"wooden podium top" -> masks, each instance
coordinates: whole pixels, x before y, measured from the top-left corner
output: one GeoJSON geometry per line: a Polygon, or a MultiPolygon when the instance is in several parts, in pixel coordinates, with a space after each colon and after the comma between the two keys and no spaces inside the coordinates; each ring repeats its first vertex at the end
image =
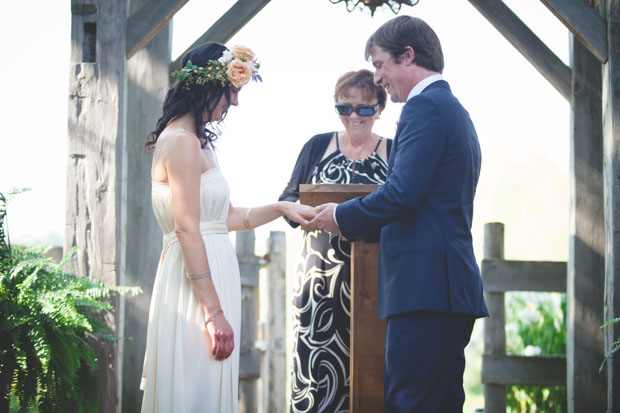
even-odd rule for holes
{"type": "Polygon", "coordinates": [[[374,191],[380,185],[372,184],[301,184],[299,189],[300,203],[312,206],[317,206],[329,202],[333,202],[340,203],[357,197],[364,196],[374,191]]]}

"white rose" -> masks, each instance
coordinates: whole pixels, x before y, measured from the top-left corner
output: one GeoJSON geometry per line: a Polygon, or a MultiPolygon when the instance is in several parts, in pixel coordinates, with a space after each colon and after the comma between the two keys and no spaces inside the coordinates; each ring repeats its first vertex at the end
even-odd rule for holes
{"type": "Polygon", "coordinates": [[[233,56],[233,53],[229,50],[225,50],[222,55],[218,60],[218,62],[222,63],[226,63],[232,60],[233,56]]]}

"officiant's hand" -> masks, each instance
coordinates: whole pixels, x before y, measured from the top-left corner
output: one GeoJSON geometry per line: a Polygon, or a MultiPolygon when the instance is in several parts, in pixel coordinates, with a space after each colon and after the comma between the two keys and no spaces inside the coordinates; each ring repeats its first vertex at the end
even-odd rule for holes
{"type": "Polygon", "coordinates": [[[284,201],[280,201],[283,207],[283,213],[291,220],[299,224],[303,227],[309,224],[312,219],[318,214],[318,210],[316,208],[306,205],[284,201]]]}
{"type": "Polygon", "coordinates": [[[335,221],[333,216],[335,207],[339,204],[333,203],[326,203],[315,208],[320,212],[310,223],[310,225],[314,225],[323,230],[331,233],[336,234],[341,233],[335,221]]]}

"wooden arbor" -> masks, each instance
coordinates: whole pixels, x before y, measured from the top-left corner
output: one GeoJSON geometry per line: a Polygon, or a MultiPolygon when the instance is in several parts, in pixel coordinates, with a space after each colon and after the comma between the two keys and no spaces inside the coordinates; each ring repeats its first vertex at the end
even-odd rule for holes
{"type": "MultiPolygon", "coordinates": [[[[160,243],[144,241],[160,239],[161,234],[150,211],[150,188],[136,186],[141,182],[149,182],[151,158],[143,153],[144,138],[151,129],[160,110],[161,100],[169,86],[171,35],[169,20],[188,0],[71,0],[72,23],[71,38],[71,68],[69,98],[69,113],[65,252],[76,245],[80,247],[73,264],[78,273],[88,275],[110,285],[141,285],[145,293],[133,300],[118,299],[114,304],[115,311],[108,314],[105,321],[117,335],[132,339],[98,349],[101,389],[99,396],[99,410],[103,412],[139,411],[142,396],[137,390],[143,362],[147,318],[152,284],[160,250],[160,243]]],[[[270,0],[238,0],[197,42],[208,40],[226,42],[258,12],[267,4],[270,0]]]]}
{"type": "Polygon", "coordinates": [[[569,262],[567,268],[567,383],[569,411],[620,411],[620,363],[618,359],[607,361],[605,375],[597,372],[604,355],[620,332],[620,326],[609,328],[605,337],[599,327],[604,321],[620,316],[620,81],[620,0],[541,0],[562,22],[571,32],[571,68],[557,58],[501,0],[469,0],[473,5],[502,33],[571,104],[571,185],[569,262]]]}
{"type": "MultiPolygon", "coordinates": [[[[102,386],[99,410],[110,412],[122,410],[134,411],[139,404],[135,390],[141,369],[151,280],[160,245],[143,243],[150,235],[160,236],[149,210],[149,188],[135,187],[135,182],[148,182],[150,159],[141,153],[143,139],[159,110],[160,98],[168,86],[170,63],[170,28],[167,22],[188,0],[72,0],[71,70],[70,81],[65,251],[76,245],[81,247],[73,262],[77,270],[111,285],[142,285],[146,292],[138,300],[118,301],[106,321],[118,335],[133,337],[133,341],[99,349],[102,386]]],[[[569,336],[567,362],[569,405],[573,411],[595,411],[592,407],[606,406],[609,411],[620,410],[620,360],[610,360],[602,377],[596,372],[603,352],[620,333],[620,326],[607,329],[604,338],[598,327],[603,321],[620,315],[620,80],[620,0],[541,0],[572,32],[570,68],[565,65],[499,0],[469,0],[571,103],[571,233],[567,283],[569,336]],[[606,388],[606,400],[596,397],[594,389],[606,388]]],[[[197,42],[212,40],[225,42],[267,4],[270,0],[238,0],[197,42]]]]}

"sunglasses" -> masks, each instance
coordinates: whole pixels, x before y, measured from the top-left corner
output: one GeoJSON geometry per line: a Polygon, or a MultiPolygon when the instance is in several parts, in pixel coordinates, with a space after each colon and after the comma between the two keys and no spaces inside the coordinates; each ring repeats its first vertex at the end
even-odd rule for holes
{"type": "Polygon", "coordinates": [[[379,104],[372,106],[359,106],[355,107],[350,105],[344,104],[336,104],[335,107],[336,111],[339,115],[346,116],[350,116],[354,112],[363,117],[372,116],[376,114],[379,104]]]}

